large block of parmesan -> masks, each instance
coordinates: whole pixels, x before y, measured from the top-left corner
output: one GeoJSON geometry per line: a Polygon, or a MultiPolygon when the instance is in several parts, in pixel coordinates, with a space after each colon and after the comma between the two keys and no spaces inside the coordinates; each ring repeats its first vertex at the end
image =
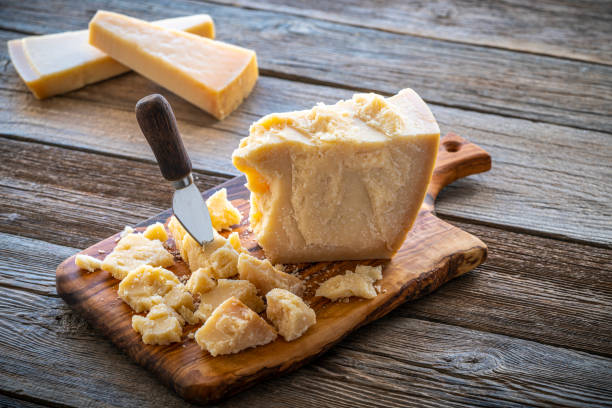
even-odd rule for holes
{"type": "Polygon", "coordinates": [[[330,105],[319,104],[310,110],[267,115],[251,126],[249,136],[243,139],[233,154],[233,164],[247,176],[251,199],[250,225],[267,256],[273,263],[286,263],[360,259],[388,259],[398,250],[417,215],[433,172],[439,141],[439,128],[431,112],[421,98],[412,89],[405,89],[389,99],[375,94],[355,94],[353,98],[330,105]]]}
{"type": "MultiPolygon", "coordinates": [[[[34,36],[8,41],[8,49],[12,62],[20,76],[37,99],[41,99],[75,90],[85,86],[129,71],[130,69],[116,61],[98,49],[89,44],[89,35],[88,30],[81,30],[40,36],[34,36]]],[[[183,31],[214,39],[214,25],[210,16],[204,14],[196,15],[156,21],[152,24],[183,31]]]]}
{"type": "Polygon", "coordinates": [[[118,61],[173,92],[221,120],[231,113],[251,91],[258,77],[257,59],[254,51],[176,30],[163,28],[141,20],[110,12],[98,11],[89,24],[90,44],[100,49],[118,61]]]}

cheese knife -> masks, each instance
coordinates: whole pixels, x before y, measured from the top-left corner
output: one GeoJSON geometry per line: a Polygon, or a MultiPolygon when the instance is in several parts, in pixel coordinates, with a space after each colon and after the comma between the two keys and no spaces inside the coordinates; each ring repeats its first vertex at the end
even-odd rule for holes
{"type": "Polygon", "coordinates": [[[153,94],[140,99],[137,103],[135,108],[137,121],[156,158],[163,177],[167,180],[172,182],[175,188],[172,207],[175,216],[185,229],[201,246],[213,240],[213,229],[209,213],[203,198],[195,184],[191,173],[192,165],[177,128],[175,116],[169,103],[162,95],[153,94]]]}

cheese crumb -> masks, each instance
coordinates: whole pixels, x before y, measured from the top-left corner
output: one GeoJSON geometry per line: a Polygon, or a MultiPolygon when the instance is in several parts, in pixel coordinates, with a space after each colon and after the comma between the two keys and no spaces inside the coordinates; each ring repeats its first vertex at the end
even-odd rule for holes
{"type": "Polygon", "coordinates": [[[235,297],[231,297],[217,307],[203,326],[196,331],[195,340],[202,349],[207,351],[213,356],[236,353],[248,348],[266,344],[276,339],[277,335],[275,330],[266,321],[235,297]]]}
{"type": "Polygon", "coordinates": [[[171,308],[164,304],[160,304],[153,307],[145,317],[137,315],[132,316],[132,325],[133,329],[142,335],[142,341],[146,344],[163,345],[167,345],[171,343],[180,341],[182,333],[182,322],[181,317],[171,308]]]}
{"type": "Polygon", "coordinates": [[[257,289],[251,282],[244,280],[239,280],[219,279],[215,287],[200,295],[200,305],[194,315],[202,321],[206,321],[214,310],[222,303],[231,297],[233,297],[239,300],[257,313],[262,312],[265,307],[263,300],[257,294],[257,289]]]}
{"type": "Polygon", "coordinates": [[[160,242],[164,242],[168,239],[168,235],[163,224],[158,222],[148,226],[144,232],[143,231],[143,236],[148,239],[153,240],[159,240],[160,242]]]}
{"type": "Polygon", "coordinates": [[[216,286],[216,282],[214,278],[214,273],[211,267],[210,266],[198,269],[192,273],[187,282],[186,286],[189,291],[194,294],[203,294],[211,290],[216,286]]]}
{"type": "Polygon", "coordinates": [[[260,260],[246,253],[243,253],[239,256],[237,265],[240,278],[247,280],[254,284],[262,295],[266,294],[271,290],[275,288],[279,288],[287,290],[299,296],[303,295],[304,289],[304,284],[301,279],[277,269],[271,264],[269,260],[260,260]]]}
{"type": "Polygon", "coordinates": [[[143,265],[167,267],[174,264],[174,257],[165,249],[160,241],[147,239],[141,234],[130,233],[121,238],[112,252],[106,257],[102,263],[102,269],[111,273],[114,278],[121,280],[131,271],[143,265]]]}
{"type": "Polygon", "coordinates": [[[223,187],[206,200],[206,205],[208,209],[213,227],[215,230],[220,231],[228,228],[232,225],[240,224],[242,218],[238,209],[233,206],[227,198],[227,190],[223,187]]]}
{"type": "Polygon", "coordinates": [[[316,291],[315,296],[325,297],[334,301],[341,298],[346,298],[347,302],[349,297],[354,296],[371,299],[378,295],[373,285],[374,282],[382,278],[382,266],[373,267],[365,265],[358,265],[354,273],[348,270],[344,275],[335,276],[322,283],[316,291]]]}
{"type": "Polygon", "coordinates": [[[93,272],[98,269],[101,269],[102,261],[91,256],[83,254],[78,254],[75,258],[75,264],[80,268],[88,271],[89,272],[93,272]]]}
{"type": "Polygon", "coordinates": [[[284,337],[286,341],[292,341],[302,336],[310,327],[316,323],[316,314],[301,298],[284,289],[276,288],[268,292],[266,296],[267,305],[266,314],[268,319],[273,322],[280,335],[284,337]]]}
{"type": "Polygon", "coordinates": [[[125,226],[123,230],[120,234],[120,238],[122,238],[130,234],[134,233],[134,229],[133,228],[129,226],[125,226]]]}

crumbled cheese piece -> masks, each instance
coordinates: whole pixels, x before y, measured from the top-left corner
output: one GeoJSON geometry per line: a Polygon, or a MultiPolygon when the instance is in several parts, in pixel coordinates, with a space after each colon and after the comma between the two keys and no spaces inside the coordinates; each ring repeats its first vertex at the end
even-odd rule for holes
{"type": "Polygon", "coordinates": [[[240,235],[236,232],[232,232],[228,237],[227,239],[230,244],[238,253],[247,252],[248,252],[242,245],[239,236],[240,235]]]}
{"type": "Polygon", "coordinates": [[[351,296],[355,296],[370,299],[376,297],[377,293],[373,285],[374,282],[382,278],[382,266],[373,267],[365,265],[359,265],[354,272],[348,271],[343,275],[335,276],[322,283],[316,291],[315,296],[319,296],[328,298],[332,300],[336,300],[340,298],[347,298],[351,296]]]}
{"type": "Polygon", "coordinates": [[[75,264],[80,268],[88,271],[93,272],[98,269],[101,269],[102,261],[98,259],[88,255],[82,254],[78,254],[75,258],[75,264]]]}
{"type": "Polygon", "coordinates": [[[163,224],[158,222],[149,226],[144,230],[143,236],[148,239],[153,240],[155,239],[161,241],[159,242],[164,242],[168,239],[168,235],[163,224]]]}
{"type": "Polygon", "coordinates": [[[163,303],[177,311],[185,320],[191,324],[195,324],[198,320],[193,314],[194,305],[193,298],[184,286],[172,272],[160,267],[152,267],[148,265],[144,265],[129,273],[122,281],[119,285],[118,292],[119,297],[129,305],[137,312],[141,312],[149,310],[154,306],[163,303]]]}
{"type": "Polygon", "coordinates": [[[132,325],[133,329],[142,335],[142,339],[145,344],[166,345],[171,343],[180,341],[182,333],[182,321],[181,316],[176,313],[172,308],[164,304],[158,304],[150,310],[146,317],[135,315],[132,318],[132,325]]]}
{"type": "Polygon", "coordinates": [[[213,241],[201,246],[189,235],[175,217],[172,217],[168,225],[183,259],[188,265],[191,271],[210,266],[214,272],[215,278],[228,278],[234,276],[238,273],[237,269],[238,253],[227,239],[215,232],[213,241]]]}
{"type": "Polygon", "coordinates": [[[236,353],[248,348],[266,344],[275,340],[277,335],[274,329],[266,321],[235,297],[231,297],[217,307],[206,322],[195,334],[195,340],[202,349],[207,351],[213,356],[236,353]]]}
{"type": "Polygon", "coordinates": [[[174,257],[165,249],[160,241],[147,239],[141,234],[131,233],[120,239],[113,251],[107,256],[102,263],[102,269],[111,273],[114,278],[121,280],[131,271],[143,265],[167,267],[174,264],[174,257]]]}
{"type": "Polygon", "coordinates": [[[268,319],[273,322],[280,335],[284,337],[286,341],[291,341],[296,339],[303,335],[309,328],[316,323],[316,314],[301,298],[284,289],[276,288],[268,292],[266,296],[267,305],[266,314],[268,319]]]}
{"type": "Polygon", "coordinates": [[[241,279],[247,280],[254,284],[262,295],[266,294],[271,290],[275,288],[285,289],[299,296],[303,295],[304,289],[304,284],[299,278],[276,269],[268,260],[260,260],[246,253],[241,253],[238,259],[238,272],[241,279]]]}
{"type": "Polygon", "coordinates": [[[123,230],[120,234],[120,238],[122,238],[130,234],[134,233],[134,229],[133,228],[129,226],[125,226],[123,230]]]}
{"type": "Polygon", "coordinates": [[[220,231],[225,229],[229,229],[230,226],[238,224],[241,222],[241,215],[238,209],[233,206],[227,198],[227,190],[223,187],[206,200],[206,205],[208,209],[213,227],[215,230],[220,231]]]}
{"type": "Polygon", "coordinates": [[[216,282],[214,278],[214,274],[211,267],[209,266],[204,268],[200,268],[193,272],[187,282],[186,286],[189,291],[194,294],[202,294],[208,292],[216,286],[216,282]]]}
{"type": "Polygon", "coordinates": [[[205,293],[201,294],[199,307],[195,314],[196,317],[203,321],[208,318],[215,308],[229,298],[234,297],[239,300],[257,313],[263,312],[265,306],[262,299],[257,294],[257,289],[251,282],[244,280],[239,280],[219,279],[216,286],[212,289],[205,293]]]}

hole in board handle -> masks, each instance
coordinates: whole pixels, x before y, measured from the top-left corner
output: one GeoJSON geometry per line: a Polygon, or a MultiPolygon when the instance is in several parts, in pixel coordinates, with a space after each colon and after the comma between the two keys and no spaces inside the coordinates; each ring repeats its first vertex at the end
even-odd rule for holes
{"type": "Polygon", "coordinates": [[[458,152],[460,150],[461,146],[461,145],[459,142],[450,140],[444,143],[443,145],[446,151],[450,153],[458,152]]]}

